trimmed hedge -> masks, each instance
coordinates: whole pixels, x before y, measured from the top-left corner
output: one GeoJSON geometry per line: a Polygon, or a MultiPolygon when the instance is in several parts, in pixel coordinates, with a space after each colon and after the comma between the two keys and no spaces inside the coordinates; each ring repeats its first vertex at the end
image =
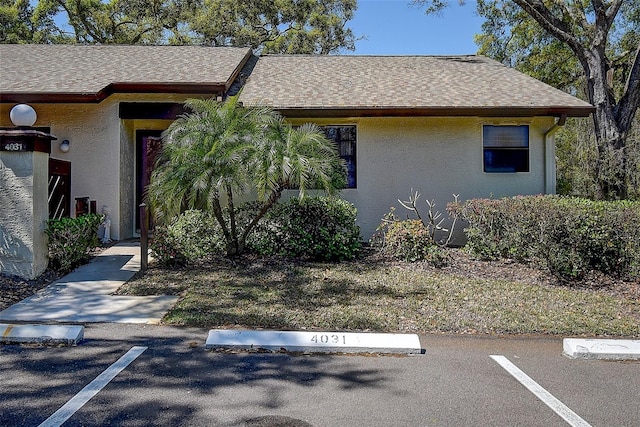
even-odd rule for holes
{"type": "Polygon", "coordinates": [[[102,215],[90,214],[74,218],[69,218],[51,219],[47,221],[45,231],[48,238],[48,251],[50,267],[60,272],[66,273],[81,264],[89,260],[91,256],[89,252],[99,246],[98,229],[104,218],[102,215]]]}
{"type": "Polygon", "coordinates": [[[619,277],[632,279],[640,276],[640,202],[624,201],[607,202],[555,196],[522,196],[497,200],[489,199],[475,199],[450,208],[470,224],[465,230],[468,239],[467,247],[481,259],[512,258],[522,262],[531,262],[541,265],[562,279],[572,280],[579,279],[592,270],[619,277]]]}
{"type": "MultiPolygon", "coordinates": [[[[263,256],[278,256],[328,261],[352,259],[358,254],[361,248],[359,227],[355,224],[356,210],[352,204],[341,199],[322,197],[308,197],[301,200],[293,199],[277,204],[269,210],[247,238],[247,251],[263,256]]],[[[225,242],[221,228],[212,214],[196,210],[185,211],[167,226],[157,226],[150,244],[154,257],[159,263],[167,265],[174,264],[180,265],[203,261],[212,256],[222,256],[225,252],[225,242]]],[[[242,229],[255,215],[259,207],[256,202],[249,202],[240,207],[237,212],[238,229],[242,229]]]]}
{"type": "Polygon", "coordinates": [[[220,255],[224,253],[225,241],[219,226],[214,216],[208,213],[198,210],[187,210],[169,224],[165,226],[157,226],[149,243],[153,256],[159,263],[167,265],[181,265],[193,262],[201,261],[212,255],[220,255]]]}
{"type": "Polygon", "coordinates": [[[307,197],[302,199],[292,198],[275,206],[268,212],[248,243],[255,252],[262,255],[269,255],[327,261],[338,261],[356,258],[361,249],[360,230],[355,221],[357,213],[354,205],[342,199],[327,197],[307,197]]]}

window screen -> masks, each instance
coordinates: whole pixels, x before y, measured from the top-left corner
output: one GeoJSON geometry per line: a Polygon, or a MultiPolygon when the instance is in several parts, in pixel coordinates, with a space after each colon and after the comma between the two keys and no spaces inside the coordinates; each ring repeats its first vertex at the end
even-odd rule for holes
{"type": "Polygon", "coordinates": [[[483,144],[484,172],[491,173],[504,173],[529,172],[529,126],[525,125],[517,126],[503,126],[485,125],[483,128],[483,144]]]}

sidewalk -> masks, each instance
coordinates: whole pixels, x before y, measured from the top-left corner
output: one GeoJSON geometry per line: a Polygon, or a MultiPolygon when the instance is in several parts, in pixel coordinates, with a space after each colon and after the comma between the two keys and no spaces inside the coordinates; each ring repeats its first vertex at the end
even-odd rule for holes
{"type": "Polygon", "coordinates": [[[0,321],[35,322],[99,322],[122,323],[158,323],[162,317],[177,300],[176,296],[116,296],[110,295],[140,270],[140,247],[138,242],[121,242],[107,249],[87,264],[82,266],[28,298],[0,312],[0,321]]]}

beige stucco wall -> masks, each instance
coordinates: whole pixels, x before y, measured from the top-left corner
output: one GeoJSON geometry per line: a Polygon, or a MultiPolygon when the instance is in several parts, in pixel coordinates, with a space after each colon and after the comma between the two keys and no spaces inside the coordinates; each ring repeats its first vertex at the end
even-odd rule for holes
{"type": "Polygon", "coordinates": [[[395,205],[398,215],[404,215],[407,211],[399,205],[398,199],[407,200],[412,189],[418,191],[422,196],[418,206],[426,210],[425,197],[434,200],[439,210],[445,213],[447,203],[453,200],[453,194],[459,194],[461,200],[479,197],[499,197],[522,194],[536,194],[545,192],[545,171],[544,134],[554,123],[553,118],[536,118],[510,119],[425,117],[421,118],[360,118],[333,120],[295,120],[294,124],[312,121],[324,125],[355,124],[357,128],[357,189],[344,189],[341,196],[355,204],[358,210],[358,223],[364,238],[368,239],[375,231],[382,217],[395,205]],[[530,124],[530,173],[492,174],[483,172],[482,124],[530,124]]]}

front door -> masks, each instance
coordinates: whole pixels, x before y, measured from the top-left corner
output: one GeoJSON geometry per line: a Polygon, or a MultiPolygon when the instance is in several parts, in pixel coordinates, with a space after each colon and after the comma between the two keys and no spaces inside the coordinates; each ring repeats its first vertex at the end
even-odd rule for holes
{"type": "Polygon", "coordinates": [[[62,217],[70,217],[71,197],[71,162],[57,159],[49,158],[49,188],[48,193],[49,215],[49,219],[58,219],[62,217]]]}
{"type": "Polygon", "coordinates": [[[150,130],[138,130],[136,133],[136,167],[137,171],[136,182],[136,193],[135,226],[137,231],[140,231],[140,215],[139,206],[144,201],[147,188],[156,158],[162,146],[161,135],[162,131],[150,130]]]}

